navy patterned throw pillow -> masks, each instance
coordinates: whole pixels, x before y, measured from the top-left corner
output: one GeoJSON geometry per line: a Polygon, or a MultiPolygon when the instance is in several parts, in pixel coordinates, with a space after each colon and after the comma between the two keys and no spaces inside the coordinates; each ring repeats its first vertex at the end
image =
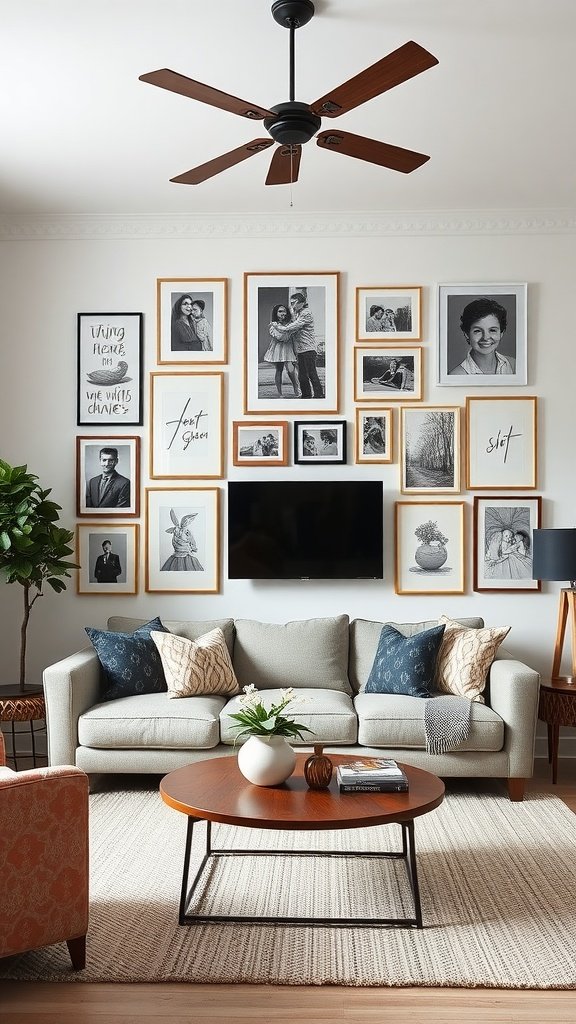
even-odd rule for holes
{"type": "Polygon", "coordinates": [[[108,631],[87,627],[85,629],[95,649],[104,674],[104,691],[99,699],[106,701],[134,695],[167,691],[167,686],[159,653],[150,636],[151,631],[170,632],[164,626],[158,617],[139,627],[131,633],[108,631]]]}
{"type": "Polygon", "coordinates": [[[441,625],[422,631],[410,637],[405,637],[391,625],[385,625],[382,629],[374,662],[365,689],[365,693],[390,693],[422,697],[428,697],[432,695],[436,663],[444,632],[445,626],[441,625]]]}

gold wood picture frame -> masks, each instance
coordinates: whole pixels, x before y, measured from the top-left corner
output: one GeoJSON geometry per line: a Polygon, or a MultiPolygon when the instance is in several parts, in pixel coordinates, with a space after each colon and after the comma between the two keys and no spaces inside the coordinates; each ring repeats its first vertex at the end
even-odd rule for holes
{"type": "Polygon", "coordinates": [[[76,524],[76,560],[80,566],[77,572],[77,594],[82,595],[129,596],[138,593],[139,561],[139,524],[114,524],[99,522],[76,524]]]}
{"type": "Polygon", "coordinates": [[[395,592],[400,595],[431,594],[463,594],[465,590],[465,551],[464,538],[465,502],[395,502],[395,592]]]}
{"type": "Polygon", "coordinates": [[[421,341],[421,286],[388,286],[356,287],[356,342],[371,343],[421,341]]]}
{"type": "Polygon", "coordinates": [[[422,348],[418,346],[408,347],[398,346],[386,348],[375,348],[357,346],[354,350],[354,402],[396,402],[421,401],[423,388],[422,361],[422,348]]]}
{"type": "Polygon", "coordinates": [[[158,278],[157,284],[157,364],[221,364],[227,362],[227,278],[158,278]]]}
{"type": "Polygon", "coordinates": [[[232,449],[234,466],[288,466],[288,421],[261,421],[233,421],[232,449]]]}
{"type": "Polygon", "coordinates": [[[471,490],[493,490],[536,489],[537,483],[537,396],[470,397],[466,399],[466,487],[471,490]]]}
{"type": "Polygon", "coordinates": [[[400,408],[401,429],[400,434],[400,492],[406,494],[459,494],[461,489],[461,408],[457,406],[415,406],[400,408]]]}
{"type": "Polygon", "coordinates": [[[155,372],[150,373],[150,406],[151,412],[150,443],[150,478],[155,479],[221,479],[224,472],[224,421],[223,402],[224,376],[221,371],[208,372],[200,371],[183,373],[155,372]]]}
{"type": "Polygon", "coordinates": [[[220,589],[220,488],[207,487],[175,488],[160,487],[146,489],[145,591],[151,593],[218,593],[220,589]]]}
{"type": "Polygon", "coordinates": [[[384,464],[393,462],[394,431],[393,424],[393,409],[369,407],[370,408],[356,408],[355,419],[355,464],[384,464]]]}

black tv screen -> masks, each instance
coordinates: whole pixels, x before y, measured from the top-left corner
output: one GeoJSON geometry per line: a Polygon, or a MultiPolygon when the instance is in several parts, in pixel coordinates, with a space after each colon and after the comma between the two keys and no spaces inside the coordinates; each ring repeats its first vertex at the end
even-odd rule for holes
{"type": "Polygon", "coordinates": [[[299,481],[293,482],[228,482],[228,575],[230,579],[380,579],[383,575],[383,489],[380,481],[299,481]]]}

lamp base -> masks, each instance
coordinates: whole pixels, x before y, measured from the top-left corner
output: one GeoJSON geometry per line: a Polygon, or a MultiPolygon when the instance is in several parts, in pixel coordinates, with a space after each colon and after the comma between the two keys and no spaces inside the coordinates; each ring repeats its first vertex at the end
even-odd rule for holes
{"type": "Polygon", "coordinates": [[[560,677],[560,669],[568,616],[570,615],[570,625],[572,650],[571,673],[570,681],[576,678],[576,588],[567,588],[560,591],[558,616],[556,637],[551,675],[553,679],[560,677]]]}

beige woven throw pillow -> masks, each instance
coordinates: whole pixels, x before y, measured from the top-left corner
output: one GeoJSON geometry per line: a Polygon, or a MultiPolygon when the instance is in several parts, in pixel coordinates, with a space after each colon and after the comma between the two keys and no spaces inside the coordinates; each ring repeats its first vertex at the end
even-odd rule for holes
{"type": "Polygon", "coordinates": [[[481,695],[484,689],[488,672],[498,648],[510,630],[511,626],[499,627],[475,628],[469,629],[444,614],[438,619],[438,624],[445,624],[445,630],[436,665],[435,687],[442,692],[465,697],[472,701],[483,701],[481,695]]]}
{"type": "Polygon", "coordinates": [[[166,633],[151,631],[150,635],[159,652],[166,680],[169,698],[179,698],[202,695],[231,695],[239,693],[239,687],[230,658],[223,632],[220,628],[215,628],[194,641],[173,633],[166,633]]]}

